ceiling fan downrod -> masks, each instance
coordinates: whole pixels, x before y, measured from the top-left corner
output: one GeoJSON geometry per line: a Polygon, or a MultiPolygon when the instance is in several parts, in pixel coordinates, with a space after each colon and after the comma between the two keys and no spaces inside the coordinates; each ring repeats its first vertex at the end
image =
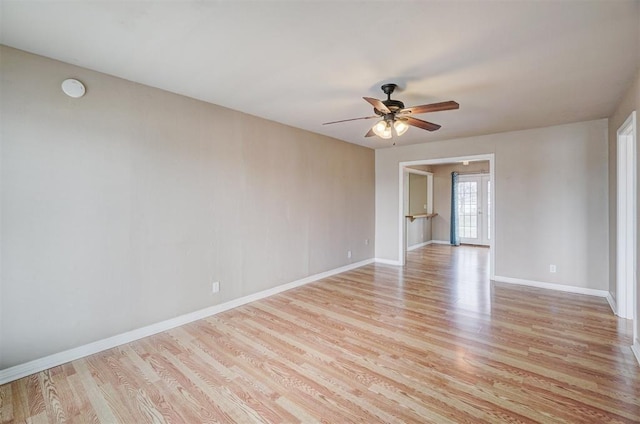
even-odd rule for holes
{"type": "MultiPolygon", "coordinates": [[[[404,103],[398,100],[392,100],[391,95],[398,87],[396,84],[390,83],[389,84],[385,84],[381,86],[382,91],[387,95],[387,99],[382,101],[383,104],[393,113],[394,113],[404,108],[404,103]]],[[[382,117],[385,114],[375,109],[373,110],[382,117]]]]}
{"type": "Polygon", "coordinates": [[[398,86],[396,84],[390,83],[389,84],[385,84],[381,86],[382,91],[387,95],[387,100],[391,100],[390,97],[391,95],[395,90],[398,86]]]}

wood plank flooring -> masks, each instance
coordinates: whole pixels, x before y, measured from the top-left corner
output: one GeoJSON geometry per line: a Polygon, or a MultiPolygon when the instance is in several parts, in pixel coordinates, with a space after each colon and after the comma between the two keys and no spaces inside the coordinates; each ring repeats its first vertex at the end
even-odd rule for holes
{"type": "Polygon", "coordinates": [[[106,351],[0,386],[0,422],[198,423],[203,422],[245,423],[448,422],[573,422],[640,422],[640,368],[631,352],[630,322],[614,317],[605,299],[488,282],[488,250],[479,247],[431,245],[409,253],[406,268],[372,264],[148,338],[106,351]]]}

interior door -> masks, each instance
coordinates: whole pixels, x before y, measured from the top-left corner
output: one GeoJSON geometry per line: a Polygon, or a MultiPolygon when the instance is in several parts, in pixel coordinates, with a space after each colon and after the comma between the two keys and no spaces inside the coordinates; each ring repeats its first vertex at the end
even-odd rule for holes
{"type": "Polygon", "coordinates": [[[490,179],[488,174],[479,174],[477,175],[460,175],[458,178],[458,201],[457,205],[458,231],[461,243],[481,245],[489,245],[490,241],[490,215],[491,211],[490,198],[490,179]]]}

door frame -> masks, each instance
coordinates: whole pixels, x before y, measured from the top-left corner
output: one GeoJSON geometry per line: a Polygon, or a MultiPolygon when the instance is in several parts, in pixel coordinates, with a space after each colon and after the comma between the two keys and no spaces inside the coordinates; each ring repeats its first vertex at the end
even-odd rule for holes
{"type": "Polygon", "coordinates": [[[617,197],[616,286],[616,314],[620,317],[633,320],[634,342],[637,343],[636,308],[637,272],[636,250],[637,246],[636,186],[637,176],[636,153],[637,146],[636,114],[634,110],[617,131],[617,197]]]}
{"type": "Polygon", "coordinates": [[[495,183],[495,154],[467,155],[466,156],[419,160],[399,162],[399,176],[398,217],[398,230],[399,234],[398,247],[398,264],[404,267],[406,254],[405,235],[404,199],[409,195],[405,190],[406,167],[420,165],[436,165],[467,161],[489,160],[490,166],[489,174],[491,183],[491,221],[489,250],[490,262],[490,279],[495,279],[495,260],[497,244],[495,239],[496,219],[495,199],[498,188],[495,183]]]}

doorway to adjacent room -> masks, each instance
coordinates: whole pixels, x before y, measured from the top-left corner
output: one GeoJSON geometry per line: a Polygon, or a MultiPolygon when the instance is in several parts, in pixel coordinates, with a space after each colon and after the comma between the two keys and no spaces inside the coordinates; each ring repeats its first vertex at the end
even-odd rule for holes
{"type": "MultiPolygon", "coordinates": [[[[495,206],[494,159],[494,154],[478,155],[400,162],[399,167],[398,231],[399,235],[398,246],[398,266],[406,264],[407,244],[407,229],[412,217],[407,215],[406,207],[409,193],[408,188],[409,168],[419,168],[423,166],[433,166],[457,164],[476,161],[488,161],[489,169],[482,173],[476,172],[472,177],[481,177],[476,182],[479,195],[477,197],[483,196],[480,202],[481,207],[477,208],[476,213],[477,220],[475,226],[476,236],[468,237],[465,243],[485,245],[489,247],[489,261],[490,279],[495,277],[495,233],[496,229],[495,216],[491,209],[495,206]],[[478,225],[482,225],[481,230],[478,225]]],[[[450,205],[443,206],[442,213],[437,213],[437,200],[434,199],[434,214],[437,215],[436,219],[449,220],[450,212],[450,205]]],[[[439,236],[435,232],[433,243],[449,243],[444,235],[439,236]]],[[[475,203],[479,202],[476,197],[475,203]]]]}

